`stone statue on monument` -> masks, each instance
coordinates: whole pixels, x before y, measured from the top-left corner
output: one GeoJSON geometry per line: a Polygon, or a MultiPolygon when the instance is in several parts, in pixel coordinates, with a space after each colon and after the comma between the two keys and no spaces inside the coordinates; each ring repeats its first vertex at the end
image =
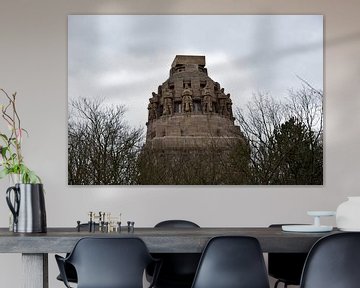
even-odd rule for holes
{"type": "Polygon", "coordinates": [[[191,89],[189,87],[187,83],[182,93],[182,102],[183,112],[192,112],[193,108],[192,97],[193,94],[191,89]]]}
{"type": "Polygon", "coordinates": [[[173,109],[173,103],[172,99],[173,97],[170,89],[166,89],[164,97],[163,115],[172,115],[173,109]]]}

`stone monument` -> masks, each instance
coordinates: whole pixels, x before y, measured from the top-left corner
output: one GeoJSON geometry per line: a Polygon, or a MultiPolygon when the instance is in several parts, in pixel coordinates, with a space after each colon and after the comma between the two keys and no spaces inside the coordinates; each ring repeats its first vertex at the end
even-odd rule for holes
{"type": "Polygon", "coordinates": [[[153,92],[148,105],[148,116],[146,142],[138,158],[138,184],[185,185],[208,185],[229,184],[233,185],[246,183],[247,172],[249,168],[249,151],[247,143],[239,127],[235,125],[230,94],[225,94],[225,89],[209,77],[205,64],[205,56],[177,55],[171,66],[169,78],[159,86],[157,92],[153,92]]]}
{"type": "Polygon", "coordinates": [[[176,150],[177,149],[194,149],[201,148],[210,144],[214,144],[225,149],[229,143],[238,142],[244,140],[239,127],[234,124],[234,120],[230,95],[225,93],[224,89],[216,82],[209,77],[205,64],[205,56],[181,55],[177,55],[174,60],[171,66],[169,78],[158,87],[157,93],[153,92],[148,104],[149,114],[147,125],[146,147],[154,149],[176,150]]]}

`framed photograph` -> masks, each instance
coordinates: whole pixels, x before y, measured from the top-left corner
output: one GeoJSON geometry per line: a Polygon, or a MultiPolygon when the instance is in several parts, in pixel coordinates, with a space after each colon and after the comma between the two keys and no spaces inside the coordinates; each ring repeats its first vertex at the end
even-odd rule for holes
{"type": "Polygon", "coordinates": [[[323,185],[323,15],[69,15],[68,20],[68,185],[323,185]]]}

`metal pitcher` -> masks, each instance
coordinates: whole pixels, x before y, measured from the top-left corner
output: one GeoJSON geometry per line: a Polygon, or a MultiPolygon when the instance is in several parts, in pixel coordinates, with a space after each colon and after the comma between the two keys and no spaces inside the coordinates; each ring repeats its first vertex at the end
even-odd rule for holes
{"type": "Polygon", "coordinates": [[[8,188],[6,192],[6,200],[9,207],[13,215],[13,232],[36,233],[47,232],[45,203],[44,193],[42,184],[15,184],[15,186],[8,188]],[[12,193],[14,194],[12,198],[12,193]]]}

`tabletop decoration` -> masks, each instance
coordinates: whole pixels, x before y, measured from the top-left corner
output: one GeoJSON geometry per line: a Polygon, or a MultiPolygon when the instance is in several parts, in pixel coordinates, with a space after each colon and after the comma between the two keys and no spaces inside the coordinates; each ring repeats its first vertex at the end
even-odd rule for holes
{"type": "Polygon", "coordinates": [[[341,230],[344,231],[360,231],[360,196],[354,196],[352,197],[348,197],[348,200],[342,203],[337,207],[336,218],[337,227],[341,230]]]}
{"type": "Polygon", "coordinates": [[[336,216],[336,212],[332,211],[309,211],[306,213],[310,216],[314,217],[314,221],[313,224],[292,225],[282,225],[282,230],[288,232],[329,232],[333,230],[332,226],[325,225],[321,225],[320,222],[320,217],[332,216],[336,216]]]}
{"type": "Polygon", "coordinates": [[[0,103],[1,116],[8,128],[7,133],[0,130],[0,179],[9,176],[12,186],[7,189],[6,194],[6,200],[13,217],[9,224],[9,230],[16,232],[28,233],[37,232],[46,232],[46,217],[44,193],[43,185],[39,176],[25,165],[22,153],[22,141],[24,136],[29,134],[21,125],[21,120],[16,107],[16,93],[9,95],[4,89],[0,89],[1,94],[5,97],[4,103],[0,103]]]}
{"type": "Polygon", "coordinates": [[[29,134],[21,125],[21,120],[16,108],[16,92],[10,96],[5,90],[1,89],[0,90],[6,98],[7,102],[6,104],[0,104],[1,111],[1,115],[8,127],[8,135],[1,131],[0,135],[1,143],[1,163],[0,179],[9,175],[14,182],[15,183],[21,182],[22,183],[41,183],[41,179],[31,170],[25,165],[21,148],[23,136],[29,134]]]}

